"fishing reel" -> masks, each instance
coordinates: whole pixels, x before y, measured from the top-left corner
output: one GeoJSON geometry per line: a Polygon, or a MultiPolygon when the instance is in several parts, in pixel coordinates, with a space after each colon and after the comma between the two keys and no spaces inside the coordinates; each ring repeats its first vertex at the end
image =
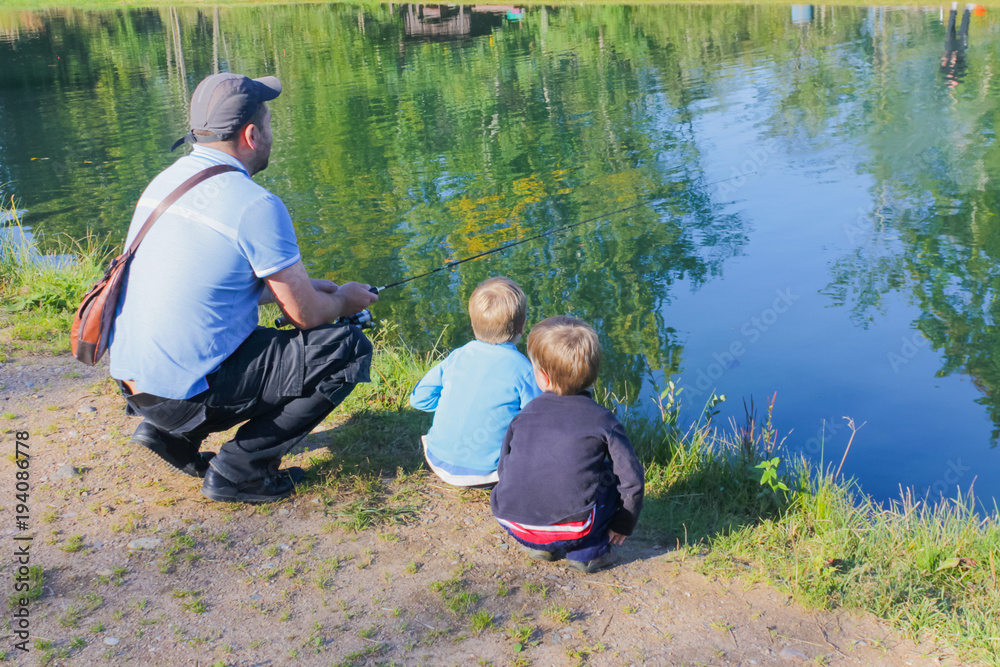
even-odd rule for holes
{"type": "MultiPolygon", "coordinates": [[[[369,309],[365,308],[356,314],[339,318],[335,323],[357,326],[364,330],[374,328],[375,324],[373,315],[369,309]]],[[[370,286],[368,291],[378,296],[381,288],[370,286]]]]}
{"type": "MultiPolygon", "coordinates": [[[[375,327],[374,318],[370,310],[366,308],[354,315],[341,317],[333,323],[339,325],[351,325],[360,327],[362,329],[369,329],[375,327]]],[[[289,320],[284,315],[275,319],[274,324],[276,328],[281,328],[290,324],[289,320]]]]}
{"type": "MultiPolygon", "coordinates": [[[[348,325],[357,326],[364,330],[374,328],[375,321],[370,309],[366,308],[357,313],[339,318],[333,324],[342,325],[348,325]]],[[[274,324],[276,328],[281,328],[286,326],[290,323],[287,316],[283,315],[275,319],[274,324]]],[[[373,286],[369,288],[370,292],[377,295],[381,289],[386,289],[373,286]]]]}
{"type": "Polygon", "coordinates": [[[334,324],[350,325],[357,326],[363,329],[369,329],[375,326],[374,318],[370,310],[366,308],[359,312],[353,315],[339,318],[334,324]]]}

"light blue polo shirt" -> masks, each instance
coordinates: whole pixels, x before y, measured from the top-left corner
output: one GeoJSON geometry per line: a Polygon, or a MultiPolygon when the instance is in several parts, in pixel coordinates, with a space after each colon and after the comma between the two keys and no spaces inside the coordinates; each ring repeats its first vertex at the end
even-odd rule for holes
{"type": "Polygon", "coordinates": [[[191,154],[180,158],[152,181],[141,196],[131,222],[125,247],[130,243],[157,204],[185,180],[207,167],[229,163],[240,170],[213,176],[186,193],[156,221],[135,254],[115,320],[110,348],[110,374],[116,379],[133,381],[138,391],[172,399],[189,398],[209,388],[206,379],[249,336],[258,323],[258,300],[265,284],[262,279],[296,263],[301,258],[290,215],[279,198],[251,180],[244,166],[236,158],[215,149],[195,145],[191,154]]]}
{"type": "Polygon", "coordinates": [[[435,413],[432,425],[424,440],[426,457],[433,470],[450,483],[464,485],[462,478],[485,477],[496,471],[502,443],[510,422],[530,401],[541,393],[536,383],[530,361],[510,342],[493,345],[479,340],[474,340],[452,352],[421,379],[411,393],[409,405],[420,410],[435,413]]]}

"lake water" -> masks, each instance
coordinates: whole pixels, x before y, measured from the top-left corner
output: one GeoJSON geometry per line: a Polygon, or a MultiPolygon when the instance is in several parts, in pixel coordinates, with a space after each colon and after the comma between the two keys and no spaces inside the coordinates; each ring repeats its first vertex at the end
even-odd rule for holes
{"type": "Polygon", "coordinates": [[[374,312],[419,348],[458,346],[471,336],[463,306],[475,285],[489,275],[509,274],[529,297],[529,322],[568,312],[592,322],[606,348],[600,383],[645,407],[669,377],[681,383],[689,419],[714,390],[729,397],[719,418],[743,420],[743,400],[753,398],[760,412],[775,393],[774,418],[790,449],[837,464],[851,436],[844,415],[861,425],[843,469],[877,499],[897,498],[901,486],[936,497],[972,487],[986,504],[1000,496],[1000,327],[1000,188],[1000,149],[996,142],[1000,61],[997,16],[979,9],[950,23],[949,5],[922,9],[720,5],[542,7],[293,5],[289,6],[0,13],[0,183],[28,212],[23,221],[44,239],[97,232],[120,244],[135,201],[147,181],[177,157],[166,149],[186,131],[186,102],[200,78],[219,70],[281,77],[285,91],[272,105],[275,146],[270,167],[256,178],[288,203],[313,274],[386,285],[494,247],[636,204],[635,208],[386,290],[374,312]]]}

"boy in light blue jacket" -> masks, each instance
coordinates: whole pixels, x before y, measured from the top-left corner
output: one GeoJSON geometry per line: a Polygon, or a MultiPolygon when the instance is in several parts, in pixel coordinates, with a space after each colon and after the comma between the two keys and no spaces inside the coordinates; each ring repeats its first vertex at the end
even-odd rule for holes
{"type": "Polygon", "coordinates": [[[517,350],[516,344],[523,334],[526,316],[526,298],[520,287],[507,277],[493,277],[479,284],[470,298],[469,313],[476,340],[456,349],[424,376],[411,393],[410,403],[414,408],[435,414],[431,429],[422,439],[425,457],[431,470],[447,483],[462,487],[491,486],[498,481],[497,468],[502,442],[510,422],[530,400],[540,394],[529,360],[517,350]]]}

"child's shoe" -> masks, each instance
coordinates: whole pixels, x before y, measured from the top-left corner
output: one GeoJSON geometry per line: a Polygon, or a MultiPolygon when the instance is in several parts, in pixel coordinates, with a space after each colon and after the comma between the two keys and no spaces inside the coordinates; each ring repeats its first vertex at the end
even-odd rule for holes
{"type": "Polygon", "coordinates": [[[597,571],[614,563],[618,560],[619,554],[616,545],[610,543],[607,550],[601,556],[589,561],[582,561],[568,560],[568,565],[572,568],[589,574],[597,571]]]}
{"type": "Polygon", "coordinates": [[[559,560],[565,557],[565,552],[560,549],[554,552],[532,549],[520,544],[522,550],[526,552],[531,559],[551,562],[559,560]]]}

